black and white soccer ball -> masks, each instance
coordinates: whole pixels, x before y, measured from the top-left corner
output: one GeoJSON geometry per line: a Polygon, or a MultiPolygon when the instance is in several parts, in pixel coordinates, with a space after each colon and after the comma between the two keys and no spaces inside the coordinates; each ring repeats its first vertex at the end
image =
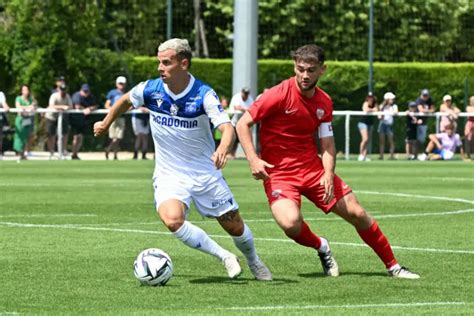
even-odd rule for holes
{"type": "Polygon", "coordinates": [[[172,261],[169,255],[161,249],[154,248],[150,248],[142,251],[137,257],[134,263],[134,275],[142,284],[152,286],[163,286],[171,279],[173,272],[173,266],[172,261]]]}

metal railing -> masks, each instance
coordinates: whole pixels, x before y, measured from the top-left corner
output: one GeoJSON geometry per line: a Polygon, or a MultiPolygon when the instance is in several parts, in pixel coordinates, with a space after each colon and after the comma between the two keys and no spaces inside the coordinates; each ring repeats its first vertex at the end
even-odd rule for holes
{"type": "MultiPolygon", "coordinates": [[[[350,160],[350,127],[351,117],[356,116],[373,116],[384,115],[384,112],[371,112],[369,113],[361,111],[333,111],[333,116],[345,116],[345,134],[344,132],[345,141],[344,156],[346,160],[350,160]]],[[[63,142],[62,130],[63,114],[83,113],[83,110],[73,110],[61,111],[45,108],[39,108],[34,111],[30,111],[29,113],[58,113],[57,124],[57,145],[60,159],[64,159],[62,146],[63,142]]],[[[436,131],[438,134],[439,130],[440,120],[442,116],[449,116],[449,114],[445,112],[423,113],[401,111],[397,113],[392,114],[394,117],[401,116],[413,115],[417,117],[436,117],[436,131]]],[[[88,115],[107,114],[110,110],[102,109],[97,109],[88,115]]],[[[473,117],[474,113],[472,112],[460,112],[457,117],[473,117]]],[[[12,107],[9,111],[11,113],[17,113],[26,112],[12,107]]],[[[134,113],[144,113],[139,110],[132,110],[124,113],[126,115],[134,113]]],[[[5,112],[1,107],[0,109],[0,113],[5,112]]]]}

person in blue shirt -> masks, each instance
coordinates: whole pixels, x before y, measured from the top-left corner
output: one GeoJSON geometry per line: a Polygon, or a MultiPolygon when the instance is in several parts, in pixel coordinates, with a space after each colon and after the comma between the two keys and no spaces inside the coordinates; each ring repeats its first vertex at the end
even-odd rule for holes
{"type": "MultiPolygon", "coordinates": [[[[109,129],[109,135],[110,141],[109,145],[105,148],[105,156],[108,161],[109,157],[109,154],[112,150],[114,155],[114,160],[118,160],[118,152],[120,148],[120,142],[123,138],[125,129],[125,120],[122,116],[112,123],[109,129]]],[[[106,97],[105,109],[110,110],[119,99],[124,95],[126,87],[127,80],[124,76],[120,76],[116,78],[116,88],[109,91],[106,97]]]]}

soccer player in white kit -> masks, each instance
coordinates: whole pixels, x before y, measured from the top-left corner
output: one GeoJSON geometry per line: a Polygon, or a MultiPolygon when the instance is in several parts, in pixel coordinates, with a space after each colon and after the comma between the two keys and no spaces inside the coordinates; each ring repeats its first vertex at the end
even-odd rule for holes
{"type": "Polygon", "coordinates": [[[238,257],[216,243],[205,231],[186,220],[188,210],[193,201],[200,215],[216,218],[220,225],[231,235],[236,246],[244,255],[251,271],[257,280],[271,280],[273,276],[257,255],[251,230],[243,221],[238,211],[238,205],[220,170],[227,164],[227,155],[236,136],[228,116],[224,111],[214,90],[190,74],[188,70],[191,65],[192,51],[186,39],[171,39],[159,45],[157,58],[159,62],[158,70],[161,77],[140,83],[118,100],[104,119],[94,124],[95,137],[104,134],[115,119],[128,110],[130,103],[136,108],[144,106],[150,110],[150,125],[156,153],[153,183],[156,209],[163,223],[177,238],[190,247],[215,256],[222,261],[230,278],[235,278],[242,273],[238,257]],[[215,151],[210,122],[223,134],[220,145],[215,151]]]}

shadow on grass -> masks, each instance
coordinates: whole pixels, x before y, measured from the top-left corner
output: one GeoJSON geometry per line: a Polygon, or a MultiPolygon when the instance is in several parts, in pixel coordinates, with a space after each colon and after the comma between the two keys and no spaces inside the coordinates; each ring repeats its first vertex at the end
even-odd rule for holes
{"type": "MultiPolygon", "coordinates": [[[[387,273],[379,272],[342,272],[339,277],[351,276],[368,277],[387,277],[387,273]]],[[[298,274],[298,276],[306,278],[325,278],[327,277],[324,273],[320,272],[314,272],[312,273],[304,273],[298,274]]]]}
{"type": "Polygon", "coordinates": [[[235,279],[231,279],[227,277],[221,276],[209,276],[209,277],[194,279],[189,281],[190,283],[197,284],[208,284],[217,283],[234,284],[238,285],[243,284],[247,284],[250,282],[259,282],[270,285],[279,285],[293,283],[299,283],[298,281],[290,279],[278,278],[274,278],[273,281],[258,281],[253,278],[242,278],[242,277],[235,279]]]}

